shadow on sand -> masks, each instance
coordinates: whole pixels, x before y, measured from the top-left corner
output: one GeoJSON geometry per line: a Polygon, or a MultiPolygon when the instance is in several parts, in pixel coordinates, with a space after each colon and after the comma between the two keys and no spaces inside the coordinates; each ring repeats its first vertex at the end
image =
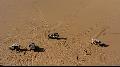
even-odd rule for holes
{"type": "Polygon", "coordinates": [[[104,43],[98,45],[101,47],[108,47],[110,45],[108,45],[104,43]]]}
{"type": "Polygon", "coordinates": [[[22,49],[20,49],[20,52],[26,51],[30,51],[26,48],[22,49]]]}
{"type": "MultiPolygon", "coordinates": [[[[32,51],[37,52],[44,52],[46,50],[43,48],[38,47],[40,46],[35,46],[35,49],[32,51]]],[[[19,52],[21,52],[26,51],[24,52],[29,51],[31,51],[26,48],[23,49],[20,49],[19,52]]]]}
{"type": "Polygon", "coordinates": [[[38,47],[40,46],[35,46],[35,48],[34,52],[44,52],[46,50],[43,48],[38,47]]]}
{"type": "Polygon", "coordinates": [[[67,38],[49,38],[47,39],[51,39],[62,40],[67,40],[67,38]]]}
{"type": "Polygon", "coordinates": [[[57,38],[57,40],[67,40],[67,38],[57,38]]]}

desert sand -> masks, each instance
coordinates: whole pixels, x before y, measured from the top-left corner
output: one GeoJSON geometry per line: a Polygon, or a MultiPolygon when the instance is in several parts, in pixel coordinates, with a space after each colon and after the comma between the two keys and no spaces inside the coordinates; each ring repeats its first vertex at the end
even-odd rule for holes
{"type": "Polygon", "coordinates": [[[74,66],[86,66],[90,65],[94,66],[105,65],[120,65],[120,47],[119,43],[120,39],[120,29],[119,31],[120,25],[120,18],[120,0],[0,0],[0,65],[7,66],[42,66],[74,66]],[[33,42],[41,48],[45,48],[45,51],[41,52],[25,51],[18,53],[15,52],[8,49],[9,46],[16,42],[20,44],[22,49],[23,48],[27,48],[30,42],[33,42]],[[99,47],[90,43],[92,38],[96,38],[109,45],[108,47],[99,47]],[[67,38],[66,40],[62,39],[60,40],[55,40],[49,39],[48,41],[48,34],[52,32],[57,32],[59,33],[61,38],[67,38]]]}

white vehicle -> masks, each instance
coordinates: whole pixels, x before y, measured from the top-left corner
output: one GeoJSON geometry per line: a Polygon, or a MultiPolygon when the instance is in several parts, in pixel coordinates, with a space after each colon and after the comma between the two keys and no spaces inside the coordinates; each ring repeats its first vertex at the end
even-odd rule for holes
{"type": "Polygon", "coordinates": [[[15,43],[11,46],[9,46],[9,49],[14,50],[15,50],[19,51],[20,49],[20,45],[16,43],[15,43]]]}
{"type": "Polygon", "coordinates": [[[59,35],[58,33],[52,33],[47,36],[51,39],[58,39],[59,35]]]}
{"type": "Polygon", "coordinates": [[[92,39],[92,44],[93,44],[97,45],[101,43],[101,41],[97,39],[92,39]]]}
{"type": "Polygon", "coordinates": [[[110,45],[107,45],[99,40],[97,39],[92,39],[92,43],[90,44],[94,44],[97,45],[101,47],[108,47],[110,45]]]}

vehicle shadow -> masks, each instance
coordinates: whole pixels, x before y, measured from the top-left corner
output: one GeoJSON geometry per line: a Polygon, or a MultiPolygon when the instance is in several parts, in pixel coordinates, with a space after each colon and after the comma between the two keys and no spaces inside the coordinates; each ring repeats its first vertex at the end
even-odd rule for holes
{"type": "Polygon", "coordinates": [[[67,40],[67,38],[57,38],[57,40],[67,40]]]}
{"type": "Polygon", "coordinates": [[[24,49],[20,49],[20,52],[26,51],[30,51],[26,48],[22,48],[24,49]]]}
{"type": "Polygon", "coordinates": [[[48,38],[48,40],[51,39],[62,40],[67,40],[67,38],[48,38]]]}
{"type": "MultiPolygon", "coordinates": [[[[37,52],[44,52],[46,50],[43,48],[38,47],[40,46],[35,46],[35,49],[32,51],[37,52]]],[[[20,49],[20,52],[27,51],[31,51],[26,48],[23,49],[20,49]]]]}
{"type": "Polygon", "coordinates": [[[35,46],[35,48],[34,52],[44,52],[46,50],[43,48],[38,47],[40,46],[35,46]]]}
{"type": "Polygon", "coordinates": [[[110,45],[104,44],[106,43],[102,43],[98,45],[101,47],[108,47],[110,45]]]}

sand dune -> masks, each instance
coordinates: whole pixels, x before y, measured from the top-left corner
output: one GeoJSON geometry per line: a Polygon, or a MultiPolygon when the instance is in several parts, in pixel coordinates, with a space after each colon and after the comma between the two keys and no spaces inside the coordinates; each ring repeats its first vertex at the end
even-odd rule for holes
{"type": "Polygon", "coordinates": [[[63,65],[67,66],[74,65],[72,66],[91,65],[120,65],[119,43],[120,37],[119,24],[120,10],[119,8],[120,4],[120,0],[0,0],[0,65],[8,66],[6,65],[14,66],[18,65],[19,66],[23,66],[48,65],[63,66],[63,65]],[[28,45],[31,41],[34,42],[40,47],[45,49],[45,51],[43,52],[24,51],[19,53],[17,53],[8,49],[8,46],[12,45],[12,44],[17,42],[21,45],[21,49],[22,48],[28,47],[28,45]],[[60,40],[48,40],[48,39],[47,35],[52,32],[58,32],[60,35],[60,37],[67,38],[67,40],[62,39],[60,40]],[[90,44],[92,38],[97,38],[110,46],[107,47],[99,47],[95,45],[90,44]]]}

